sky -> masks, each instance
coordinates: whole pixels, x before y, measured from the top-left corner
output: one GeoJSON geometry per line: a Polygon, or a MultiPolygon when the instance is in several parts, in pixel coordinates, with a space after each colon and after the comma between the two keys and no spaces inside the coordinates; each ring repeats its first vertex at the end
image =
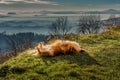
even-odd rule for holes
{"type": "Polygon", "coordinates": [[[18,11],[26,10],[30,11],[39,10],[46,10],[44,11],[51,10],[57,10],[61,11],[60,10],[64,11],[68,10],[69,11],[77,11],[92,10],[101,10],[112,9],[116,9],[120,10],[120,0],[0,0],[0,10],[20,10],[18,11]]]}

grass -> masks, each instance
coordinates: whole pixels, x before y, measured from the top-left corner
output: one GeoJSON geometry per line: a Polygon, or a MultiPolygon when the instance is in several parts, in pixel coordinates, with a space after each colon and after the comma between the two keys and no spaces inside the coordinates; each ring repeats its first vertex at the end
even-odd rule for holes
{"type": "Polygon", "coordinates": [[[26,54],[26,51],[22,52],[19,56],[13,58],[6,62],[1,65],[0,66],[0,80],[120,80],[120,37],[120,28],[115,29],[114,27],[114,29],[107,31],[101,34],[83,35],[73,35],[69,36],[69,39],[72,40],[76,41],[87,51],[80,54],[68,55],[62,55],[54,57],[41,57],[37,58],[26,54]]]}

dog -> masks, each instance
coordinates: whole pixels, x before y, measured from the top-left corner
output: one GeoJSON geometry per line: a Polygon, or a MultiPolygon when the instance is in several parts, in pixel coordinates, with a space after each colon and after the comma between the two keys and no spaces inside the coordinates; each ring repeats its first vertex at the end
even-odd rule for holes
{"type": "Polygon", "coordinates": [[[75,54],[79,54],[79,53],[84,51],[84,49],[82,49],[80,45],[78,45],[80,44],[74,41],[64,40],[56,40],[56,41],[50,44],[44,44],[43,42],[39,43],[37,47],[36,46],[37,52],[34,54],[33,55],[38,57],[43,56],[56,56],[61,54],[65,55],[73,53],[75,54]]]}

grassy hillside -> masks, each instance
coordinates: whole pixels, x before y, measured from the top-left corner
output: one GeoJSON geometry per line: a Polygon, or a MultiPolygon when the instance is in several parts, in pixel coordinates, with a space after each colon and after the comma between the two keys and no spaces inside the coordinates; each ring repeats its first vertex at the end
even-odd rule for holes
{"type": "Polygon", "coordinates": [[[120,37],[120,27],[116,28],[118,29],[115,28],[111,30],[105,32],[101,34],[83,35],[69,35],[69,39],[72,40],[79,42],[79,44],[87,51],[80,54],[70,55],[62,55],[54,57],[41,57],[37,58],[26,54],[26,51],[25,51],[18,56],[14,58],[13,58],[1,65],[0,66],[0,80],[120,80],[120,37]]]}

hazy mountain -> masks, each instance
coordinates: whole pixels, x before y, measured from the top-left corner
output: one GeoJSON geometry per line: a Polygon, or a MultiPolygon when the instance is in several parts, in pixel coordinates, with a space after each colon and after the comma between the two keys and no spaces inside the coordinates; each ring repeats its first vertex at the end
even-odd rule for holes
{"type": "Polygon", "coordinates": [[[96,14],[120,14],[120,10],[110,9],[102,11],[90,11],[84,13],[96,14]]]}
{"type": "Polygon", "coordinates": [[[106,10],[100,11],[44,11],[41,13],[48,14],[85,14],[83,13],[90,14],[120,14],[120,10],[110,9],[106,10]]]}

